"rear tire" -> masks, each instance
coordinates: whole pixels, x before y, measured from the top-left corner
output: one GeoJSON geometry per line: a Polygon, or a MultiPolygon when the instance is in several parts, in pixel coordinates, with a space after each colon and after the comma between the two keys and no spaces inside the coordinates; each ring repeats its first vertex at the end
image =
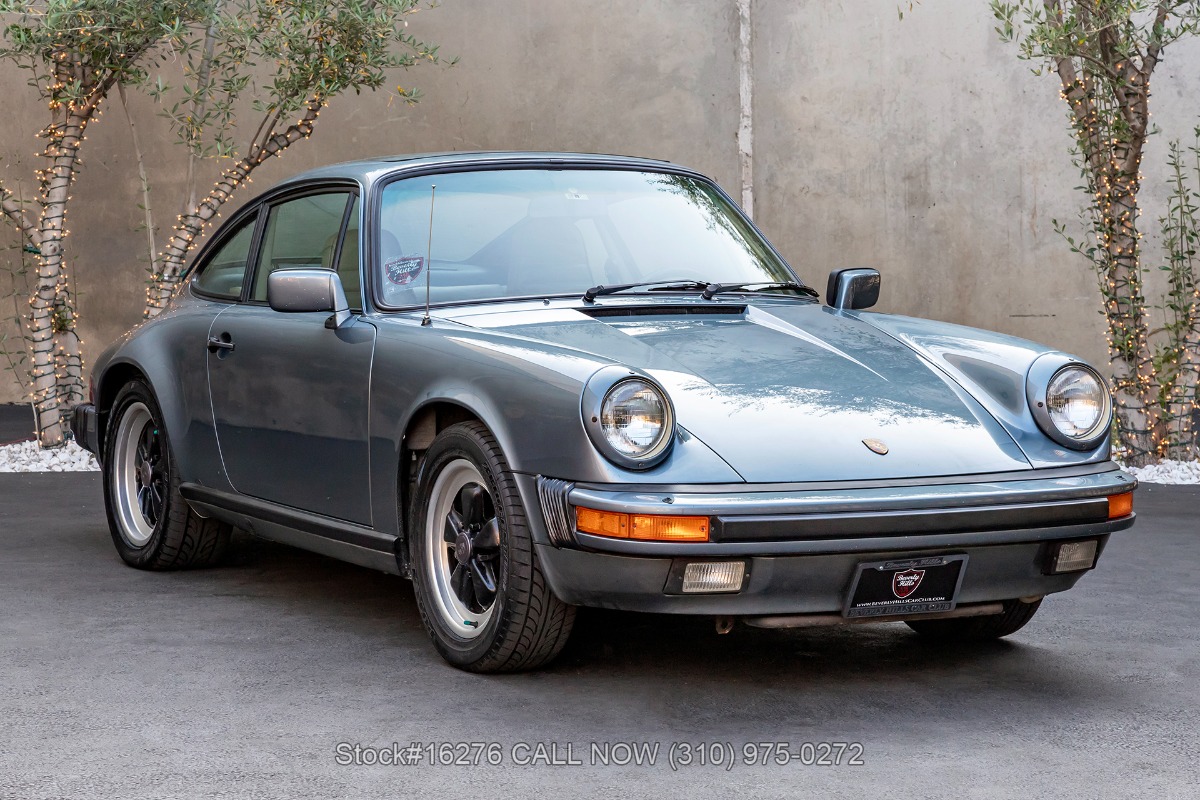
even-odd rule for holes
{"type": "Polygon", "coordinates": [[[140,569],[165,570],[205,567],[219,563],[228,546],[232,527],[216,520],[200,518],[179,494],[179,475],[158,404],[149,386],[141,380],[132,380],[120,390],[111,410],[104,450],[103,480],[105,503],[111,534],[118,553],[127,564],[140,569]]]}
{"type": "Polygon", "coordinates": [[[911,629],[930,640],[942,642],[977,642],[993,640],[1012,634],[1023,627],[1030,621],[1041,605],[1040,599],[1032,603],[1026,603],[1019,600],[1005,601],[1003,613],[995,615],[934,620],[917,620],[905,622],[911,629]]]}
{"type": "Polygon", "coordinates": [[[562,602],[552,593],[536,557],[517,486],[497,443],[485,426],[475,421],[453,425],[439,434],[427,451],[417,481],[408,528],[415,594],[424,624],[439,655],[455,667],[481,674],[535,669],[553,660],[566,644],[575,618],[575,607],[562,602]]]}

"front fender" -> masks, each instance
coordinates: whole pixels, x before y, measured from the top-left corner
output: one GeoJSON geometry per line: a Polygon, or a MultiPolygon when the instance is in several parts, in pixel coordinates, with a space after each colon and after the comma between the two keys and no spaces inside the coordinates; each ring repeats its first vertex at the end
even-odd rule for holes
{"type": "Polygon", "coordinates": [[[404,433],[420,413],[434,403],[446,403],[461,407],[480,419],[493,433],[514,473],[539,474],[571,481],[605,483],[737,483],[743,479],[702,442],[680,427],[671,454],[653,469],[642,471],[623,470],[604,459],[589,440],[581,416],[581,397],[586,380],[600,368],[614,363],[566,348],[436,321],[427,327],[388,321],[381,324],[372,375],[371,398],[372,478],[376,520],[396,519],[399,483],[399,468],[405,447],[404,433]]]}
{"type": "Polygon", "coordinates": [[[1111,437],[1107,435],[1095,449],[1081,452],[1062,447],[1047,437],[1037,425],[1027,402],[1026,379],[1033,364],[1040,356],[1058,351],[1030,341],[994,332],[930,320],[865,312],[849,312],[908,346],[967,390],[1010,434],[1034,468],[1051,467],[1107,461],[1111,454],[1111,437]]]}

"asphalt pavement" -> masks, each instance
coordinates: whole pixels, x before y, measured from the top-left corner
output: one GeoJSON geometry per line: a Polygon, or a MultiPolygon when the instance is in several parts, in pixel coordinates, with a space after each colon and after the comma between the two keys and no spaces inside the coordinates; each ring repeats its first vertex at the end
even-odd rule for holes
{"type": "Polygon", "coordinates": [[[710,621],[601,612],[584,613],[565,655],[549,669],[531,674],[485,677],[458,672],[441,662],[426,639],[408,582],[259,540],[238,538],[231,565],[199,572],[146,573],[123,566],[109,541],[97,474],[0,475],[0,798],[38,798],[659,797],[680,798],[1155,798],[1193,800],[1200,795],[1200,487],[1143,487],[1138,494],[1139,524],[1114,537],[1098,569],[1070,592],[1050,597],[1030,625],[1006,642],[935,648],[896,624],[791,631],[736,630],[717,637],[710,621]],[[394,751],[406,765],[361,765],[394,751]],[[796,757],[784,767],[774,762],[782,752],[796,757]]]}

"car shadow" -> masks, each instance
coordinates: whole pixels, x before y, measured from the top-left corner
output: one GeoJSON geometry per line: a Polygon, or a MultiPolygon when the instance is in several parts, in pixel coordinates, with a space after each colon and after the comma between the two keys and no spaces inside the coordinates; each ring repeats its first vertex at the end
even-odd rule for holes
{"type": "Polygon", "coordinates": [[[729,634],[717,635],[713,618],[580,609],[570,642],[557,660],[535,673],[499,676],[469,676],[442,663],[429,643],[409,581],[243,535],[237,535],[227,566],[205,572],[213,582],[211,591],[253,594],[257,602],[285,604],[290,614],[325,619],[334,616],[341,631],[378,640],[381,648],[393,646],[425,662],[408,668],[449,671],[448,680],[531,683],[541,691],[556,683],[580,693],[590,683],[637,682],[641,691],[676,691],[679,677],[685,675],[690,693],[712,696],[716,714],[733,686],[766,702],[780,691],[820,694],[932,691],[992,696],[997,703],[1016,700],[1050,709],[1121,692],[1121,686],[1108,680],[1102,664],[1078,659],[1071,647],[1057,648],[1035,619],[1026,630],[1002,641],[952,645],[931,643],[897,622],[779,630],[756,629],[739,623],[729,634]]]}

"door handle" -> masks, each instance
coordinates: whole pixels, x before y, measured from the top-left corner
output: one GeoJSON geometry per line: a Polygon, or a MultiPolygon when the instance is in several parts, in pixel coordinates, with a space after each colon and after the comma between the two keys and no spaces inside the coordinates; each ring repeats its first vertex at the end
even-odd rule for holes
{"type": "Polygon", "coordinates": [[[209,336],[207,340],[207,346],[210,353],[216,353],[219,351],[231,352],[235,350],[235,345],[232,341],[229,333],[222,333],[220,337],[209,336]]]}

